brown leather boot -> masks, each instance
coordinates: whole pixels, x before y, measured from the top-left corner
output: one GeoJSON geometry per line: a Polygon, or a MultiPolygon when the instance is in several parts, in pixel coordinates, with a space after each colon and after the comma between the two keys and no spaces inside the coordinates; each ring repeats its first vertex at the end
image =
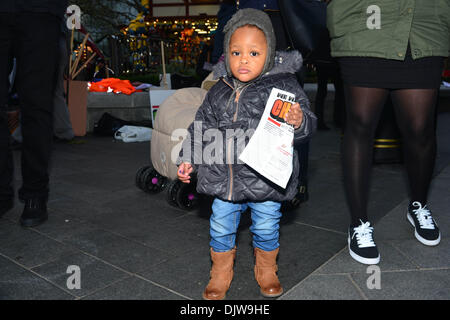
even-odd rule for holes
{"type": "Polygon", "coordinates": [[[254,248],[254,253],[256,261],[254,269],[255,277],[260,287],[261,294],[265,297],[278,297],[283,293],[283,289],[279,281],[277,274],[278,268],[276,263],[276,259],[280,248],[278,248],[272,251],[265,251],[258,248],[254,248]]]}
{"type": "Polygon", "coordinates": [[[210,273],[210,280],[208,284],[203,293],[203,298],[206,300],[222,300],[224,299],[229,288],[233,277],[233,269],[234,261],[236,254],[236,248],[226,252],[215,252],[211,247],[210,251],[212,263],[212,267],[210,273]]]}

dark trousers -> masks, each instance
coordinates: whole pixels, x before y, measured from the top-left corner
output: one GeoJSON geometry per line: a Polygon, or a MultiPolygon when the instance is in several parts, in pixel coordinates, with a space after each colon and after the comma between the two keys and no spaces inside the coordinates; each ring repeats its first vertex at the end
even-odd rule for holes
{"type": "Polygon", "coordinates": [[[300,162],[300,167],[298,179],[298,185],[301,186],[307,186],[308,178],[307,174],[308,170],[309,154],[309,145],[310,143],[308,139],[307,141],[303,141],[300,143],[294,143],[294,147],[298,154],[299,164],[300,162]]]}
{"type": "Polygon", "coordinates": [[[326,64],[324,63],[322,64],[317,64],[316,67],[318,79],[318,87],[316,95],[315,109],[315,113],[318,119],[318,122],[324,123],[324,110],[325,100],[327,93],[327,89],[328,79],[332,79],[334,85],[335,91],[334,105],[333,118],[335,125],[342,127],[345,120],[345,103],[343,83],[340,74],[339,68],[337,63],[330,63],[326,64]]]}
{"type": "MultiPolygon", "coordinates": [[[[300,167],[298,179],[298,185],[301,186],[306,187],[308,183],[308,174],[309,152],[309,148],[310,142],[308,138],[306,141],[297,142],[296,144],[294,141],[294,149],[297,150],[300,167]]],[[[299,72],[296,73],[297,80],[302,88],[304,87],[305,76],[306,70],[305,72],[305,67],[302,67],[299,72]]]]}
{"type": "Polygon", "coordinates": [[[8,88],[8,75],[11,56],[15,57],[17,65],[16,86],[20,101],[21,122],[23,139],[21,165],[23,182],[19,192],[19,198],[24,199],[48,196],[49,188],[49,175],[48,170],[53,138],[53,103],[58,57],[58,43],[61,30],[61,20],[55,16],[43,13],[0,13],[0,200],[8,199],[14,195],[12,184],[13,178],[13,160],[12,153],[9,147],[10,135],[7,124],[6,107],[8,88]]]}

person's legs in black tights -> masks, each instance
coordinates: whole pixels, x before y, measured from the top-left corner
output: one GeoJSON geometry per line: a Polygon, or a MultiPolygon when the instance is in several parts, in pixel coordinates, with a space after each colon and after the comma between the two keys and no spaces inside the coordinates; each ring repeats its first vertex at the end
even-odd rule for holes
{"type": "Polygon", "coordinates": [[[360,224],[360,220],[367,222],[367,207],[371,166],[372,164],[374,134],[384,105],[389,93],[388,89],[357,87],[345,85],[346,103],[346,120],[342,150],[344,185],[351,216],[351,222],[352,226],[356,226],[360,224]]]}
{"type": "Polygon", "coordinates": [[[330,72],[327,66],[320,64],[316,64],[317,76],[317,82],[318,86],[315,99],[315,106],[314,111],[317,117],[317,130],[329,130],[329,128],[325,125],[324,114],[325,101],[327,94],[327,87],[328,79],[330,75],[330,72]]]}
{"type": "Polygon", "coordinates": [[[335,90],[334,108],[333,113],[333,117],[334,125],[339,128],[343,128],[345,124],[345,101],[344,88],[339,69],[337,69],[332,78],[335,90]]]}
{"type": "Polygon", "coordinates": [[[405,89],[403,90],[393,90],[391,94],[398,123],[402,136],[405,165],[409,181],[411,202],[417,201],[424,205],[427,203],[427,196],[434,168],[436,152],[435,120],[437,89],[405,89]]]}

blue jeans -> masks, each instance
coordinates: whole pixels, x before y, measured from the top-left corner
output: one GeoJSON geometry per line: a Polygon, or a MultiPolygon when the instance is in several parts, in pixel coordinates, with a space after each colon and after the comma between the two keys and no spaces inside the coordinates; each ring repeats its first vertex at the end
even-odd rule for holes
{"type": "Polygon", "coordinates": [[[236,233],[239,225],[241,213],[250,207],[251,211],[252,224],[250,230],[253,234],[253,246],[265,251],[271,251],[279,248],[279,223],[281,215],[280,209],[281,203],[272,201],[239,203],[226,202],[216,198],[213,203],[212,208],[213,212],[210,219],[210,234],[211,238],[210,245],[215,252],[225,252],[233,249],[235,245],[236,233]]]}

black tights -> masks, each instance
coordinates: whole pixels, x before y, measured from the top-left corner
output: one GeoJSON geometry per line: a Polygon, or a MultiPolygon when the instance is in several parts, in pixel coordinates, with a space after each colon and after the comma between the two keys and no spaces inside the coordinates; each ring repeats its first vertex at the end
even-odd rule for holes
{"type": "Polygon", "coordinates": [[[435,119],[435,105],[437,94],[437,89],[406,89],[390,90],[386,89],[345,86],[347,109],[347,116],[342,149],[344,184],[350,211],[352,225],[358,225],[361,221],[367,221],[367,207],[370,175],[372,160],[374,134],[383,108],[390,92],[398,124],[403,140],[404,160],[409,182],[411,200],[420,202],[424,205],[427,201],[427,195],[433,172],[436,154],[435,119]]]}

